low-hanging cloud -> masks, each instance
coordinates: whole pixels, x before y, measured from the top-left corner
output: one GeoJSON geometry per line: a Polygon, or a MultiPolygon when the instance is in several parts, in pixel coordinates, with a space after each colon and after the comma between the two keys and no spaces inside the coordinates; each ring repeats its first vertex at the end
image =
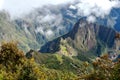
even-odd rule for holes
{"type": "Polygon", "coordinates": [[[75,6],[78,10],[78,14],[77,12],[78,15],[89,17],[88,18],[89,21],[90,19],[95,21],[95,18],[98,17],[104,18],[105,16],[109,15],[109,14],[113,8],[119,8],[120,6],[120,1],[118,0],[79,0],[79,4],[78,2],[75,6]]]}
{"type": "Polygon", "coordinates": [[[1,10],[3,6],[4,0],[0,0],[0,10],[1,10]]]}
{"type": "MultiPolygon", "coordinates": [[[[94,23],[95,22],[97,17],[105,18],[105,16],[109,15],[109,14],[113,8],[119,8],[120,2],[118,1],[101,0],[79,0],[76,2],[74,1],[73,3],[69,3],[69,4],[70,5],[65,7],[70,8],[65,10],[66,11],[66,15],[71,17],[76,18],[79,16],[83,16],[87,17],[87,21],[92,22],[90,23],[94,23]],[[68,9],[77,10],[77,13],[75,14],[70,10],[68,9]]],[[[38,26],[40,27],[36,29],[36,31],[41,33],[47,36],[48,35],[52,35],[55,31],[52,30],[52,27],[53,29],[56,25],[57,27],[56,29],[59,33],[59,30],[64,30],[65,28],[66,27],[61,25],[64,18],[64,17],[61,12],[60,9],[63,7],[59,6],[54,6],[50,5],[52,6],[47,5],[46,7],[41,7],[43,8],[38,9],[38,15],[40,16],[34,17],[37,19],[37,23],[39,24],[43,24],[40,26],[38,26]],[[48,32],[47,30],[46,32],[46,27],[48,30],[48,25],[50,25],[49,28],[48,32]]],[[[35,12],[34,10],[33,13],[35,12]]],[[[36,14],[37,16],[37,13],[36,14]]]]}
{"type": "Polygon", "coordinates": [[[89,22],[94,23],[96,20],[95,16],[92,16],[92,15],[88,17],[87,20],[89,22]]]}
{"type": "Polygon", "coordinates": [[[9,11],[9,13],[13,16],[19,16],[25,13],[27,13],[31,11],[31,10],[35,8],[42,7],[44,5],[53,4],[51,5],[56,5],[66,3],[73,1],[71,0],[0,0],[0,8],[4,9],[8,11],[9,11]],[[2,2],[4,1],[4,5],[2,2]]]}
{"type": "MultiPolygon", "coordinates": [[[[55,30],[51,30],[55,28],[56,28],[56,31],[57,32],[61,31],[59,30],[64,30],[66,26],[62,25],[64,23],[64,19],[65,15],[69,16],[73,18],[78,18],[78,16],[85,16],[89,22],[95,22],[97,17],[105,18],[105,16],[109,15],[109,14],[113,8],[120,8],[120,1],[118,0],[87,0],[43,0],[45,1],[41,0],[5,0],[5,4],[4,4],[3,8],[8,10],[12,15],[13,16],[19,15],[19,14],[28,12],[29,11],[30,11],[29,18],[37,23],[37,27],[35,31],[36,33],[40,32],[42,34],[47,36],[45,37],[52,35],[55,31],[55,30]],[[63,6],[63,5],[58,5],[63,3],[66,3],[64,6],[65,6],[65,14],[64,12],[61,12],[61,8],[64,8],[63,6]],[[74,10],[78,12],[77,13],[71,12],[74,10]],[[30,10],[34,8],[38,8],[38,9],[32,10],[32,11],[30,10]],[[70,6],[66,5],[66,4],[68,3],[69,5],[70,6]],[[49,4],[54,4],[52,5],[48,5],[49,4]],[[73,1],[71,2],[73,3],[69,3],[69,2],[73,1]],[[47,5],[47,6],[43,6],[43,5],[47,5]],[[70,9],[72,9],[72,10],[68,10],[70,9]],[[37,7],[41,7],[39,8],[37,7]],[[69,9],[67,8],[69,7],[69,9]],[[64,15],[62,14],[64,13],[64,15]],[[32,13],[34,14],[31,14],[32,13]]],[[[111,20],[108,21],[111,22],[111,20]]]]}
{"type": "Polygon", "coordinates": [[[118,0],[76,0],[78,1],[74,0],[0,0],[0,8],[3,9],[8,10],[12,16],[17,16],[23,13],[26,13],[30,11],[34,8],[41,7],[44,5],[52,4],[55,5],[66,3],[72,2],[70,3],[75,5],[70,6],[70,8],[77,9],[78,11],[78,13],[76,14],[83,16],[91,16],[91,15],[96,17],[100,17],[103,18],[110,13],[111,9],[114,8],[120,7],[120,1],[118,0]],[[4,1],[4,5],[3,3],[4,1]]]}

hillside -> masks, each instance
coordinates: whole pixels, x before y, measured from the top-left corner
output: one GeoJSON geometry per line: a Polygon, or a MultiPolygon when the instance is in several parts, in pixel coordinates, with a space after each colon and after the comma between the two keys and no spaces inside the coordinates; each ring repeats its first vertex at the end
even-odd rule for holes
{"type": "MultiPolygon", "coordinates": [[[[55,5],[51,5],[40,7],[42,8],[37,8],[33,10],[29,13],[25,15],[15,19],[11,20],[9,13],[5,11],[1,11],[0,13],[1,15],[0,20],[1,20],[0,24],[1,30],[0,41],[7,40],[15,40],[19,42],[20,43],[20,47],[26,52],[31,49],[37,50],[41,48],[41,46],[42,46],[46,43],[63,35],[68,33],[68,32],[72,30],[76,22],[82,17],[86,17],[87,16],[83,16],[76,14],[78,13],[78,9],[71,8],[71,6],[77,5],[75,4],[67,4],[65,5],[61,5],[57,6],[55,5]],[[5,33],[5,35],[3,34],[5,33]],[[44,7],[44,10],[43,8],[44,7]],[[17,34],[14,34],[15,33],[17,34]],[[4,35],[4,38],[3,36],[4,35]]],[[[112,9],[111,13],[103,19],[102,19],[98,17],[96,21],[96,24],[102,25],[113,28],[114,29],[117,31],[119,31],[119,13],[120,9],[115,8],[113,9],[112,9]]]]}
{"type": "Polygon", "coordinates": [[[120,0],[43,0],[0,0],[0,80],[120,80],[120,0]]]}
{"type": "Polygon", "coordinates": [[[5,11],[1,11],[0,14],[0,42],[5,41],[12,41],[10,40],[17,41],[19,44],[21,49],[23,49],[26,53],[30,48],[35,49],[36,49],[36,47],[38,48],[41,47],[36,45],[38,44],[34,38],[35,37],[30,36],[32,35],[27,36],[25,32],[22,28],[17,26],[15,22],[10,19],[10,17],[9,13],[8,13],[5,11]]]}
{"type": "Polygon", "coordinates": [[[0,11],[1,16],[0,19],[1,19],[0,26],[1,30],[0,41],[5,40],[14,40],[20,42],[20,47],[26,52],[31,49],[37,50],[38,49],[47,42],[67,33],[71,30],[73,26],[79,18],[74,18],[74,17],[68,14],[68,10],[70,14],[71,13],[74,13],[75,15],[75,10],[69,8],[69,5],[65,5],[61,7],[57,7],[53,5],[48,5],[50,6],[44,6],[44,10],[41,8],[39,8],[35,9],[26,15],[11,20],[11,17],[8,12],[4,11],[0,11]],[[4,39],[3,37],[2,39],[4,33],[8,35],[4,36],[4,39]],[[58,20],[55,19],[58,18],[58,20]],[[52,7],[54,8],[49,8],[52,7]],[[3,33],[1,32],[5,32],[3,33]],[[3,28],[5,29],[2,29],[3,28]],[[15,33],[17,34],[14,34],[15,33]]]}
{"type": "Polygon", "coordinates": [[[105,55],[95,59],[92,63],[88,63],[87,61],[83,62],[77,59],[59,54],[42,54],[32,50],[26,54],[26,57],[24,54],[21,50],[17,48],[17,44],[13,42],[3,42],[0,48],[0,80],[40,80],[47,80],[45,79],[52,80],[82,80],[84,79],[89,80],[93,79],[92,80],[100,79],[98,80],[104,80],[108,79],[108,80],[112,79],[119,80],[120,77],[119,72],[120,63],[119,61],[115,62],[112,62],[108,57],[108,55],[105,55]]]}
{"type": "Polygon", "coordinates": [[[65,48],[68,52],[68,54],[72,54],[72,53],[69,52],[75,51],[74,52],[73,54],[83,53],[85,54],[83,55],[87,55],[91,56],[93,55],[98,56],[106,50],[106,48],[110,48],[109,49],[113,47],[114,45],[114,40],[116,32],[111,28],[106,27],[98,24],[89,23],[84,19],[86,18],[81,18],[75,25],[73,29],[68,33],[54,40],[47,43],[43,46],[41,48],[40,52],[45,53],[52,53],[56,52],[61,51],[61,48],[62,50],[61,45],[65,48]]]}

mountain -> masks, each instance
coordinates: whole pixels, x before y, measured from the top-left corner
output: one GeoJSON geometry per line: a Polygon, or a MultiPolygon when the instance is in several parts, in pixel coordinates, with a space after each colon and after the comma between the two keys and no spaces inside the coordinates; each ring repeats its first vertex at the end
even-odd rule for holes
{"type": "MultiPolygon", "coordinates": [[[[13,19],[11,20],[9,13],[5,12],[6,11],[1,11],[0,13],[1,15],[0,20],[1,18],[0,27],[2,31],[0,33],[0,41],[7,40],[14,40],[19,42],[21,48],[26,52],[31,49],[38,50],[42,46],[48,42],[53,40],[63,35],[68,33],[68,32],[72,30],[76,22],[82,17],[86,17],[87,16],[82,16],[78,14],[78,9],[74,7],[77,4],[76,3],[72,4],[68,4],[54,5],[43,6],[43,7],[32,10],[31,12],[25,15],[18,18],[13,19]]],[[[103,19],[102,19],[98,17],[96,21],[97,24],[107,26],[112,28],[116,30],[117,31],[119,31],[119,24],[120,14],[119,16],[120,9],[115,8],[113,9],[112,9],[111,13],[103,19]]]]}
{"type": "Polygon", "coordinates": [[[50,41],[43,46],[41,47],[40,52],[45,53],[52,53],[61,51],[65,51],[67,52],[62,52],[63,55],[63,53],[71,55],[83,53],[90,56],[90,55],[93,56],[89,53],[95,54],[94,55],[98,56],[108,48],[110,49],[111,48],[114,46],[114,42],[116,31],[114,29],[106,27],[102,25],[100,25],[96,23],[90,23],[85,20],[85,18],[81,18],[75,25],[73,29],[68,33],[52,41],[50,41]]]}
{"type": "MultiPolygon", "coordinates": [[[[6,29],[5,29],[1,31],[6,33],[10,34],[5,37],[5,38],[1,38],[1,41],[4,40],[8,39],[7,40],[15,40],[19,42],[20,42],[20,46],[25,52],[31,49],[37,50],[38,49],[47,42],[52,40],[56,38],[69,32],[80,17],[79,15],[79,17],[75,14],[77,14],[77,10],[75,9],[70,8],[70,7],[69,3],[68,5],[58,5],[60,6],[53,5],[43,6],[43,7],[32,10],[31,12],[25,15],[18,18],[13,19],[11,20],[9,13],[5,11],[1,11],[0,14],[5,16],[7,19],[2,20],[3,21],[7,24],[12,24],[10,25],[5,25],[1,22],[1,27],[3,28],[2,26],[5,26],[6,29]],[[12,36],[16,38],[14,38],[10,37],[9,39],[7,36],[12,36]],[[14,33],[7,33],[9,32],[8,30],[9,30],[14,33]],[[14,35],[15,32],[17,36],[14,35]],[[7,20],[8,20],[10,21],[8,22],[7,20]],[[12,28],[14,30],[11,30],[12,28]],[[11,26],[13,27],[10,27],[11,26]]],[[[3,16],[1,17],[2,18],[3,16]]]]}
{"type": "MultiPolygon", "coordinates": [[[[35,50],[39,49],[42,46],[48,42],[53,40],[67,33],[72,30],[75,24],[81,17],[85,17],[88,18],[86,16],[82,16],[79,14],[78,13],[78,9],[74,7],[77,4],[73,3],[75,4],[57,5],[59,6],[54,5],[50,5],[44,6],[40,8],[35,9],[23,17],[15,19],[14,22],[16,24],[18,31],[20,28],[22,32],[23,31],[27,38],[31,38],[29,40],[34,40],[35,45],[31,44],[27,44],[28,46],[29,47],[35,50]]],[[[96,22],[94,23],[105,26],[112,28],[117,31],[119,31],[119,24],[120,14],[119,16],[120,9],[118,8],[113,8],[108,16],[106,16],[103,18],[97,17],[96,22]]],[[[32,41],[30,42],[33,43],[32,41]]]]}
{"type": "Polygon", "coordinates": [[[119,12],[120,14],[120,9],[119,8],[117,9],[113,9],[111,13],[111,15],[112,15],[117,19],[115,20],[116,22],[114,26],[115,30],[119,31],[120,33],[120,25],[119,27],[120,21],[120,16],[119,12]]]}
{"type": "Polygon", "coordinates": [[[113,8],[108,16],[104,16],[106,17],[102,19],[98,17],[96,22],[98,23],[112,28],[119,32],[120,30],[119,23],[120,25],[120,13],[119,15],[120,11],[120,8],[113,8]]]}
{"type": "Polygon", "coordinates": [[[36,63],[41,64],[45,64],[43,65],[50,69],[53,69],[62,71],[73,72],[75,74],[77,74],[76,67],[78,67],[82,66],[82,63],[84,63],[76,58],[66,56],[59,54],[55,54],[57,53],[51,54],[47,53],[47,54],[38,53],[37,51],[31,50],[26,54],[26,56],[28,59],[33,58],[34,58],[36,63]]]}
{"type": "Polygon", "coordinates": [[[114,8],[109,15],[104,17],[104,19],[99,17],[97,17],[95,22],[93,23],[92,21],[92,23],[87,20],[87,16],[82,16],[78,13],[78,9],[73,6],[77,4],[70,5],[72,4],[68,4],[66,5],[50,5],[35,9],[26,15],[23,16],[19,18],[13,19],[11,20],[9,13],[5,11],[0,11],[0,42],[5,40],[8,41],[12,41],[10,42],[4,42],[0,44],[0,70],[1,68],[0,75],[0,80],[39,80],[79,80],[83,79],[88,80],[111,80],[113,79],[118,80],[120,79],[120,75],[117,73],[120,73],[120,62],[116,62],[119,61],[120,55],[116,53],[118,51],[113,48],[115,48],[120,49],[120,40],[119,42],[120,34],[118,33],[120,30],[119,26],[120,14],[120,9],[114,8]],[[18,41],[19,46],[17,48],[17,44],[13,42],[18,41]],[[110,55],[106,55],[102,56],[100,55],[105,53],[107,53],[110,55]],[[24,52],[18,49],[20,48],[23,50],[28,53],[22,53],[24,52]],[[112,61],[111,57],[116,58],[112,61]],[[39,51],[36,50],[39,49],[39,51]],[[29,52],[27,51],[30,50],[29,52]]]}
{"type": "Polygon", "coordinates": [[[69,8],[69,5],[61,5],[57,6],[53,5],[47,5],[49,6],[44,6],[40,8],[35,9],[28,14],[23,17],[15,19],[15,23],[19,26],[24,28],[22,29],[26,32],[32,32],[28,29],[32,29],[34,33],[39,34],[40,34],[44,35],[47,40],[48,41],[52,39],[60,36],[63,35],[71,30],[74,25],[80,17],[79,17],[75,14],[77,14],[77,11],[73,9],[69,8]]]}
{"type": "MultiPolygon", "coordinates": [[[[12,41],[10,40],[17,41],[19,43],[19,47],[26,52],[31,48],[33,49],[40,48],[40,46],[37,46],[38,44],[35,39],[34,37],[29,34],[30,35],[26,34],[26,33],[23,29],[23,27],[18,26],[15,22],[10,19],[10,17],[9,13],[8,13],[5,11],[1,11],[0,14],[0,39],[1,43],[3,41],[12,41]]],[[[34,33],[33,34],[34,36],[34,33]]]]}

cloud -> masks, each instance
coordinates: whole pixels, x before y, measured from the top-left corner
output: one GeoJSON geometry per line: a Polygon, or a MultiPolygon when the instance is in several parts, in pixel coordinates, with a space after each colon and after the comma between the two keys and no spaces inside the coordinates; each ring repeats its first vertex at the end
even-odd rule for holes
{"type": "Polygon", "coordinates": [[[44,35],[44,31],[43,27],[37,27],[35,31],[37,34],[39,32],[44,35]]]}
{"type": "Polygon", "coordinates": [[[33,14],[33,15],[35,19],[38,24],[44,24],[42,23],[49,25],[51,25],[51,27],[55,26],[59,26],[63,20],[63,17],[61,11],[60,13],[60,8],[57,6],[56,6],[51,5],[47,6],[40,8],[34,10],[30,15],[33,14]],[[35,12],[39,12],[37,13],[35,15],[35,12]],[[55,8],[54,9],[54,7],[55,7],[55,8]]]}
{"type": "MultiPolygon", "coordinates": [[[[50,38],[48,37],[52,36],[50,37],[54,36],[53,32],[54,34],[54,30],[51,29],[55,29],[54,28],[56,25],[58,30],[60,26],[63,19],[62,20],[62,15],[60,14],[48,14],[46,15],[40,15],[42,16],[38,19],[37,20],[37,24],[39,24],[40,26],[36,29],[36,33],[40,32],[42,34],[46,36],[46,38],[50,38]],[[40,25],[41,23],[42,25],[40,25]],[[56,21],[56,19],[57,19],[57,20],[56,21]]],[[[38,15],[38,17],[39,17],[39,16],[38,15]]]]}
{"type": "MultiPolygon", "coordinates": [[[[115,1],[103,0],[99,1],[101,0],[79,0],[78,2],[70,3],[68,4],[70,5],[63,5],[65,6],[65,11],[64,9],[66,15],[71,17],[76,18],[79,16],[85,16],[87,17],[87,21],[92,22],[90,23],[94,23],[95,22],[97,17],[99,17],[103,18],[107,15],[109,15],[109,14],[112,9],[112,8],[116,8],[119,7],[119,1],[115,1]],[[72,11],[76,11],[77,9],[77,13],[73,13],[72,11]]],[[[35,12],[37,16],[34,16],[35,20],[37,19],[37,24],[39,24],[39,28],[36,29],[36,32],[40,32],[41,34],[46,35],[46,37],[50,35],[52,36],[52,33],[56,32],[55,31],[59,32],[60,30],[64,30],[65,28],[66,27],[62,25],[64,20],[63,21],[64,17],[60,10],[62,9],[60,8],[64,8],[64,7],[63,7],[59,5],[59,6],[52,5],[48,5],[37,9],[38,13],[36,13],[36,9],[34,12],[33,10],[33,15],[35,12]],[[55,29],[57,30],[54,30],[55,29]]]]}
{"type": "Polygon", "coordinates": [[[89,22],[94,23],[96,20],[95,16],[92,16],[92,15],[88,17],[87,20],[89,22]]]}
{"type": "Polygon", "coordinates": [[[49,36],[53,35],[54,34],[52,30],[51,31],[50,29],[46,31],[46,35],[49,36]]]}
{"type": "Polygon", "coordinates": [[[56,16],[54,15],[49,15],[49,14],[45,16],[41,21],[44,22],[54,21],[56,18],[56,16]]]}
{"type": "Polygon", "coordinates": [[[41,16],[43,17],[39,19],[39,22],[42,23],[46,23],[46,22],[53,25],[59,25],[61,23],[62,19],[62,15],[60,14],[48,13],[47,15],[43,16],[41,16]],[[57,19],[57,20],[56,21],[56,19],[57,19]]]}
{"type": "Polygon", "coordinates": [[[74,5],[70,5],[69,8],[75,10],[76,8],[74,5]]]}
{"type": "Polygon", "coordinates": [[[0,0],[0,10],[1,10],[3,6],[4,0],[0,0]]]}
{"type": "Polygon", "coordinates": [[[50,29],[46,30],[44,30],[44,28],[40,26],[41,27],[37,27],[35,31],[36,33],[40,33],[45,36],[45,37],[49,39],[49,37],[53,37],[54,36],[54,32],[50,29]]]}
{"type": "Polygon", "coordinates": [[[2,8],[9,11],[12,16],[19,16],[24,13],[28,13],[30,11],[35,8],[42,7],[44,5],[52,4],[55,5],[66,3],[71,3],[70,7],[68,8],[73,9],[78,9],[78,13],[76,14],[83,16],[90,16],[91,14],[95,16],[95,17],[99,17],[103,18],[110,13],[111,9],[115,7],[120,7],[120,3],[119,0],[110,0],[112,1],[108,0],[77,0],[76,2],[76,0],[0,0],[0,8],[2,8]],[[4,1],[4,3],[3,7],[1,6],[3,3],[3,1],[4,1]]]}
{"type": "Polygon", "coordinates": [[[79,0],[79,4],[78,2],[75,6],[77,7],[78,11],[77,15],[78,14],[79,15],[88,17],[88,20],[95,20],[95,17],[99,17],[103,18],[108,15],[109,15],[109,14],[113,7],[114,8],[119,8],[120,6],[120,1],[118,0],[111,0],[113,1],[107,0],[79,0]],[[90,15],[94,15],[94,19],[93,16],[90,15]]]}
{"type": "MultiPolygon", "coordinates": [[[[28,13],[30,11],[35,8],[42,7],[44,5],[53,4],[54,5],[58,5],[59,4],[71,2],[73,0],[4,0],[4,1],[3,9],[4,9],[10,12],[11,15],[14,16],[20,15],[24,13],[28,13]]],[[[3,0],[0,0],[1,1],[3,1],[3,0]]],[[[1,2],[0,4],[1,6],[1,2]]]]}

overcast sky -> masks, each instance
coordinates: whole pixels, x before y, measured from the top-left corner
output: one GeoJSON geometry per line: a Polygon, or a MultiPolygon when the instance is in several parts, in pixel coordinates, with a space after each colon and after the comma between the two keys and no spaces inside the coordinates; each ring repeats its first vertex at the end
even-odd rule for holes
{"type": "Polygon", "coordinates": [[[27,12],[34,8],[49,4],[54,4],[55,5],[68,2],[73,1],[71,0],[0,0],[0,10],[4,9],[8,11],[13,15],[20,13],[20,14],[24,12],[27,12]]]}
{"type": "Polygon", "coordinates": [[[9,11],[9,12],[13,17],[13,15],[15,16],[19,15],[23,13],[29,12],[32,9],[43,6],[43,5],[52,4],[56,5],[59,4],[70,2],[79,1],[75,6],[76,7],[77,7],[79,13],[77,14],[83,14],[83,16],[90,16],[90,20],[91,19],[91,15],[92,13],[96,14],[94,15],[98,17],[102,16],[101,17],[105,15],[108,15],[110,13],[111,9],[115,7],[119,7],[120,9],[120,1],[118,0],[110,0],[112,1],[108,0],[0,0],[0,10],[4,9],[8,11],[9,11]]]}

